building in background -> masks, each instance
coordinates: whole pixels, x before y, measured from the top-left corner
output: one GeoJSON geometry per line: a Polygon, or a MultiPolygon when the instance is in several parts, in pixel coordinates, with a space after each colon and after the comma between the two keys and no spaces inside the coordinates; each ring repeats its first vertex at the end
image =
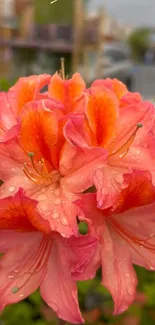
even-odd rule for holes
{"type": "MultiPolygon", "coordinates": [[[[0,0],[0,56],[1,74],[9,73],[11,69],[11,62],[13,62],[12,66],[14,67],[16,61],[26,62],[25,56],[27,56],[29,71],[26,73],[30,73],[31,69],[30,61],[34,60],[36,61],[44,56],[53,55],[53,59],[60,56],[72,57],[72,71],[77,70],[79,62],[83,56],[87,61],[87,53],[99,51],[100,45],[106,41],[121,40],[125,39],[127,31],[126,27],[120,25],[118,21],[109,16],[105,10],[100,10],[96,15],[89,15],[84,10],[84,0],[60,0],[51,5],[49,0],[42,6],[42,0],[0,0]],[[11,58],[17,58],[15,61],[11,58]]],[[[35,63],[35,68],[37,73],[37,63],[35,63]]],[[[55,59],[51,60],[53,64],[55,59]]],[[[38,69],[40,64],[39,60],[38,69]]],[[[57,63],[55,68],[57,68],[57,63]]]]}

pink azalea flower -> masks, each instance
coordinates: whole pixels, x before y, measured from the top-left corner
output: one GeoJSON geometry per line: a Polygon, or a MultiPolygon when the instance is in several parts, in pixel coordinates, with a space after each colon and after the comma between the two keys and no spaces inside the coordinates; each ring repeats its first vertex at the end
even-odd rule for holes
{"type": "MultiPolygon", "coordinates": [[[[102,267],[102,283],[111,293],[115,303],[114,313],[118,314],[126,310],[135,299],[137,280],[135,272],[133,268],[132,263],[142,266],[150,270],[155,270],[155,217],[154,213],[155,207],[155,188],[152,183],[151,178],[151,174],[147,171],[135,171],[131,173],[123,175],[124,179],[127,184],[126,188],[121,191],[117,201],[114,206],[109,209],[100,210],[96,207],[96,194],[86,194],[75,203],[81,208],[81,212],[78,217],[88,221],[90,234],[97,237],[100,242],[100,250],[97,248],[96,263],[97,268],[100,260],[102,267]]],[[[76,273],[74,277],[79,278],[76,273]]]]}
{"type": "MultiPolygon", "coordinates": [[[[43,220],[37,210],[37,201],[30,199],[24,194],[22,189],[18,189],[20,190],[14,195],[1,200],[0,219],[0,251],[4,253],[0,261],[0,309],[2,310],[7,305],[12,304],[24,299],[39,287],[41,295],[47,304],[56,312],[59,317],[72,323],[82,323],[83,321],[78,304],[76,281],[72,279],[72,273],[82,273],[86,267],[87,270],[90,259],[92,259],[96,245],[96,239],[88,235],[76,237],[73,236],[68,239],[61,237],[57,232],[51,232],[49,223],[43,220]]],[[[91,275],[94,276],[93,271],[91,268],[91,275]]]]}
{"type": "Polygon", "coordinates": [[[78,227],[76,218],[77,212],[77,208],[72,202],[84,191],[93,184],[92,175],[97,165],[106,158],[107,152],[102,148],[79,148],[81,147],[66,144],[64,133],[64,128],[67,118],[61,111],[54,106],[49,108],[45,106],[45,101],[28,102],[19,116],[20,119],[19,124],[18,133],[15,138],[0,145],[1,168],[0,177],[4,182],[0,189],[0,199],[5,198],[11,194],[15,194],[21,186],[25,191],[26,195],[38,201],[37,209],[44,219],[49,221],[51,230],[60,232],[64,236],[68,237],[78,233],[78,227]]]}
{"type": "Polygon", "coordinates": [[[97,191],[97,197],[98,207],[108,208],[116,201],[120,190],[127,185],[122,177],[124,172],[131,169],[138,169],[142,170],[149,169],[153,174],[155,170],[155,165],[154,156],[150,148],[151,138],[150,138],[155,114],[154,105],[148,102],[139,101],[134,101],[134,97],[131,98],[130,104],[121,106],[113,92],[105,87],[104,89],[96,87],[90,89],[88,97],[89,97],[88,103],[85,111],[85,115],[78,115],[68,121],[65,130],[66,139],[75,145],[80,144],[81,148],[86,146],[90,148],[95,147],[105,148],[108,152],[108,157],[107,162],[103,161],[102,167],[96,169],[93,180],[97,191]]]}

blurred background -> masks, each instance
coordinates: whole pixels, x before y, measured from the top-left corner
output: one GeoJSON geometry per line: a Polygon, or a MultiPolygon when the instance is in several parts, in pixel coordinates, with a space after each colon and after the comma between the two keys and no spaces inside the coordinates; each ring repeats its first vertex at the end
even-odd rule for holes
{"type": "MultiPolygon", "coordinates": [[[[60,58],[64,56],[66,73],[69,77],[75,71],[79,71],[85,79],[88,87],[95,78],[115,77],[123,81],[133,91],[140,91],[145,99],[154,100],[155,96],[155,0],[58,0],[51,4],[49,0],[0,0],[0,90],[6,90],[16,81],[18,77],[33,74],[48,73],[52,74],[60,68],[60,58]]],[[[112,316],[113,305],[110,293],[100,285],[102,275],[100,270],[94,280],[79,283],[79,299],[83,316],[87,324],[106,325],[155,325],[155,273],[136,267],[139,280],[137,295],[134,304],[122,316],[112,316]]],[[[20,303],[7,308],[0,317],[0,325],[45,325],[56,324],[56,317],[54,313],[41,299],[38,291],[27,299],[20,303]]]]}

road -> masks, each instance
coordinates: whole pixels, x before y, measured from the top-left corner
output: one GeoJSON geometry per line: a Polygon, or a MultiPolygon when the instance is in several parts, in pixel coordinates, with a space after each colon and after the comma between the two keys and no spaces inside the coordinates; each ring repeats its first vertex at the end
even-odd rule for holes
{"type": "Polygon", "coordinates": [[[155,100],[155,64],[153,65],[143,65],[135,66],[134,70],[133,71],[133,81],[134,79],[133,91],[137,91],[146,99],[155,100]]]}

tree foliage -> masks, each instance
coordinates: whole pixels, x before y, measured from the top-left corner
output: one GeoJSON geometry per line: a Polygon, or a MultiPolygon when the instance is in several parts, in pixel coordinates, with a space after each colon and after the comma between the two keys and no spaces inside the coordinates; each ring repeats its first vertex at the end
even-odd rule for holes
{"type": "Polygon", "coordinates": [[[50,3],[53,1],[49,0],[44,1],[44,5],[42,0],[35,0],[35,19],[37,23],[42,24],[53,24],[57,23],[62,24],[64,23],[65,24],[71,23],[73,18],[73,11],[74,1],[76,0],[58,0],[52,4],[50,3]]]}
{"type": "Polygon", "coordinates": [[[142,59],[147,49],[149,48],[150,44],[150,33],[148,28],[138,28],[134,30],[129,37],[128,41],[132,51],[133,55],[136,59],[142,59]]]}

